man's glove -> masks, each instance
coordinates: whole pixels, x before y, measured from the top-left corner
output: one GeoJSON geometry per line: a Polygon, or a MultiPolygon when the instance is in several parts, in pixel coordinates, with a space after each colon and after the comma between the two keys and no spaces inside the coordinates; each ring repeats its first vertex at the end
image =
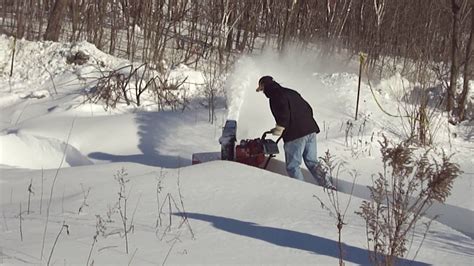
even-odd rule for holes
{"type": "Polygon", "coordinates": [[[270,130],[270,133],[271,131],[272,135],[277,136],[281,136],[283,132],[285,129],[284,127],[277,125],[275,127],[270,130]]]}

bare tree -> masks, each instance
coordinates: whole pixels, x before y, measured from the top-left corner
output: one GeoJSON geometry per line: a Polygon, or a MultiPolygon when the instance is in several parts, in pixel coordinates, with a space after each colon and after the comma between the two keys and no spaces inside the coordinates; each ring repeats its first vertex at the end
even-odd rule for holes
{"type": "Polygon", "coordinates": [[[474,2],[471,2],[471,25],[468,43],[467,42],[466,50],[464,66],[463,79],[464,79],[463,88],[459,101],[458,108],[459,106],[459,112],[458,117],[461,122],[465,119],[466,100],[469,93],[469,81],[472,74],[470,76],[472,65],[472,55],[474,48],[474,40],[473,42],[474,34],[474,2]]]}
{"type": "Polygon", "coordinates": [[[45,40],[54,41],[58,41],[61,33],[61,29],[62,21],[65,16],[65,13],[68,2],[68,0],[56,0],[54,6],[54,7],[50,15],[48,20],[48,24],[44,37],[45,40]]]}
{"type": "Polygon", "coordinates": [[[464,114],[460,114],[461,106],[469,105],[468,86],[464,83],[462,95],[456,95],[457,79],[460,74],[470,76],[472,41],[468,40],[472,29],[470,16],[472,0],[446,0],[442,1],[424,0],[399,0],[395,1],[379,0],[263,0],[257,1],[237,0],[39,0],[2,0],[0,4],[0,30],[8,35],[39,40],[43,34],[43,18],[47,18],[47,28],[43,39],[56,41],[63,38],[72,42],[85,40],[114,55],[149,64],[158,68],[172,56],[182,63],[199,68],[199,60],[212,60],[216,57],[224,72],[237,53],[246,53],[269,46],[283,50],[285,46],[292,44],[312,49],[318,46],[308,44],[323,43],[328,49],[318,50],[326,56],[343,49],[354,57],[361,52],[368,53],[369,71],[378,73],[380,77],[398,72],[415,82],[425,83],[419,80],[427,70],[432,70],[437,63],[445,65],[440,71],[435,71],[437,83],[443,83],[447,94],[445,105],[446,109],[464,119],[464,114]],[[256,42],[260,38],[264,41],[256,42]]]}
{"type": "Polygon", "coordinates": [[[452,22],[452,30],[451,53],[451,64],[450,79],[450,83],[449,88],[447,92],[447,102],[446,111],[451,112],[454,106],[454,98],[456,90],[457,84],[457,80],[459,75],[458,56],[458,30],[460,5],[458,4],[456,0],[451,0],[452,22]]]}

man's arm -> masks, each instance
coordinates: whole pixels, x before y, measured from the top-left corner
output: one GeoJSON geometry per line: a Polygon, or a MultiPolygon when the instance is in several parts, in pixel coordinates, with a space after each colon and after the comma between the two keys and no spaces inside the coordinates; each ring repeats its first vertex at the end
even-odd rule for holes
{"type": "Polygon", "coordinates": [[[282,127],[287,128],[289,127],[290,119],[290,109],[288,101],[285,97],[279,97],[277,98],[270,98],[270,107],[273,115],[275,119],[277,125],[282,127]]]}

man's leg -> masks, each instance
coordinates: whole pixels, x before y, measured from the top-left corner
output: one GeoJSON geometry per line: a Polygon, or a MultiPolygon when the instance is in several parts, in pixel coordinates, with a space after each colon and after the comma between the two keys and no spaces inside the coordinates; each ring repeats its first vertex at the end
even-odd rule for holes
{"type": "Polygon", "coordinates": [[[286,142],[284,144],[286,167],[287,172],[290,177],[298,179],[304,182],[304,177],[301,171],[300,167],[302,160],[302,156],[304,148],[304,137],[292,141],[286,142]]]}
{"type": "Polygon", "coordinates": [[[317,146],[316,133],[313,133],[306,136],[307,139],[303,153],[303,159],[305,164],[312,175],[316,180],[319,185],[326,187],[332,186],[331,180],[330,180],[328,175],[324,172],[318,160],[317,153],[317,146]]]}

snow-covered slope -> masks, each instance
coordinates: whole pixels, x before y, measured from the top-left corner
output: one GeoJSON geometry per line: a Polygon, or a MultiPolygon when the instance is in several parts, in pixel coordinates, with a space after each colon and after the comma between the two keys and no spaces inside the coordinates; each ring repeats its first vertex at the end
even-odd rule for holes
{"type": "MultiPolygon", "coordinates": [[[[318,140],[320,154],[328,149],[360,173],[343,232],[345,259],[348,264],[367,264],[365,224],[354,212],[367,195],[366,186],[381,167],[377,141],[383,132],[397,140],[401,123],[399,119],[387,117],[377,107],[367,84],[363,83],[359,121],[353,121],[357,80],[352,67],[300,54],[277,57],[270,53],[240,59],[227,81],[229,110],[219,109],[217,123],[209,124],[206,110],[201,107],[192,107],[184,112],[154,112],[152,106],[137,109],[121,105],[116,109],[106,111],[98,104],[84,103],[83,91],[93,85],[97,64],[112,69],[130,63],[102,53],[89,43],[70,44],[18,42],[14,74],[9,78],[12,39],[0,35],[0,208],[2,215],[0,226],[0,262],[7,264],[46,264],[57,239],[51,261],[55,264],[86,264],[91,251],[89,263],[121,265],[171,264],[338,264],[337,233],[335,221],[313,196],[326,199],[324,191],[319,187],[285,177],[283,156],[272,161],[267,171],[229,162],[215,162],[190,166],[192,153],[219,151],[218,140],[225,117],[238,120],[238,139],[255,138],[274,125],[265,96],[254,91],[260,75],[272,75],[285,86],[298,90],[313,105],[316,118],[322,130],[318,140]],[[126,186],[128,222],[134,229],[128,233],[129,251],[126,255],[124,233],[117,207],[119,184],[113,177],[122,169],[128,174],[126,186]],[[79,50],[91,55],[90,63],[80,66],[66,64],[64,55],[79,50]],[[64,231],[58,236],[63,222],[69,226],[69,235],[64,231]],[[189,224],[185,223],[179,214],[185,208],[189,224]],[[46,216],[50,195],[52,195],[48,224],[46,216]],[[101,233],[94,245],[93,239],[98,228],[101,233]],[[353,126],[345,134],[349,121],[353,126]],[[26,213],[30,196],[30,214],[26,213]],[[157,221],[161,212],[161,225],[157,226],[157,221]],[[97,228],[100,215],[103,226],[97,228]],[[45,238],[42,258],[43,234],[45,238]]],[[[434,222],[415,263],[452,264],[470,264],[474,256],[474,242],[468,235],[474,232],[472,218],[474,208],[472,195],[473,163],[472,125],[441,129],[437,145],[457,154],[453,157],[465,172],[456,182],[447,204],[434,211],[443,215],[440,223],[434,222]]],[[[377,86],[377,96],[389,111],[396,111],[393,92],[385,92],[383,88],[401,84],[395,77],[377,86]]],[[[190,84],[202,84],[202,73],[180,65],[170,74],[187,77],[190,84]]],[[[351,177],[340,174],[340,200],[347,203],[351,177]]],[[[412,259],[425,229],[421,226],[415,231],[413,247],[406,259],[412,259]]],[[[198,88],[194,85],[187,88],[195,93],[198,88]]]]}
{"type": "MultiPolygon", "coordinates": [[[[109,211],[118,201],[119,184],[114,180],[114,174],[123,168],[127,174],[126,178],[130,180],[126,185],[129,220],[135,226],[129,237],[129,254],[125,254],[125,239],[114,233],[121,231],[120,216],[116,212],[111,215],[112,222],[107,223],[105,231],[107,237],[99,236],[91,256],[96,265],[111,264],[123,265],[131,261],[135,265],[161,264],[169,253],[166,263],[173,264],[197,263],[204,264],[338,264],[337,231],[334,218],[321,208],[313,194],[325,200],[325,192],[320,188],[266,171],[229,162],[214,162],[174,170],[152,167],[131,163],[113,163],[99,166],[85,166],[61,169],[57,178],[51,209],[44,254],[48,257],[55,239],[64,221],[69,225],[70,235],[61,235],[54,251],[52,263],[85,264],[96,232],[96,214],[106,219],[109,211]],[[165,203],[161,216],[162,225],[156,228],[159,206],[165,203]],[[190,225],[184,224],[179,212],[183,205],[190,225]],[[167,199],[168,194],[172,200],[170,217],[167,199]],[[85,204],[83,194],[90,189],[85,204]],[[159,182],[162,189],[158,195],[156,190],[159,182]],[[166,231],[171,218],[171,231],[166,231]]],[[[41,250],[45,215],[50,185],[55,175],[56,170],[36,171],[14,169],[4,170],[1,181],[5,188],[2,198],[2,210],[7,215],[1,235],[4,263],[39,263],[41,250]],[[31,214],[23,213],[23,243],[18,231],[18,220],[19,202],[25,210],[27,194],[24,190],[32,178],[36,194],[31,203],[31,214]],[[45,192],[42,214],[39,213],[40,197],[40,186],[43,175],[45,192]],[[14,192],[10,200],[10,189],[14,192]]],[[[468,264],[472,259],[472,240],[453,230],[436,223],[415,261],[439,264],[468,264]]],[[[365,223],[353,213],[361,201],[355,197],[352,201],[343,233],[345,260],[350,264],[368,264],[365,247],[365,223]]],[[[423,230],[421,226],[415,235],[414,246],[419,243],[423,230]]],[[[341,194],[341,202],[348,202],[348,196],[341,194]]]]}

